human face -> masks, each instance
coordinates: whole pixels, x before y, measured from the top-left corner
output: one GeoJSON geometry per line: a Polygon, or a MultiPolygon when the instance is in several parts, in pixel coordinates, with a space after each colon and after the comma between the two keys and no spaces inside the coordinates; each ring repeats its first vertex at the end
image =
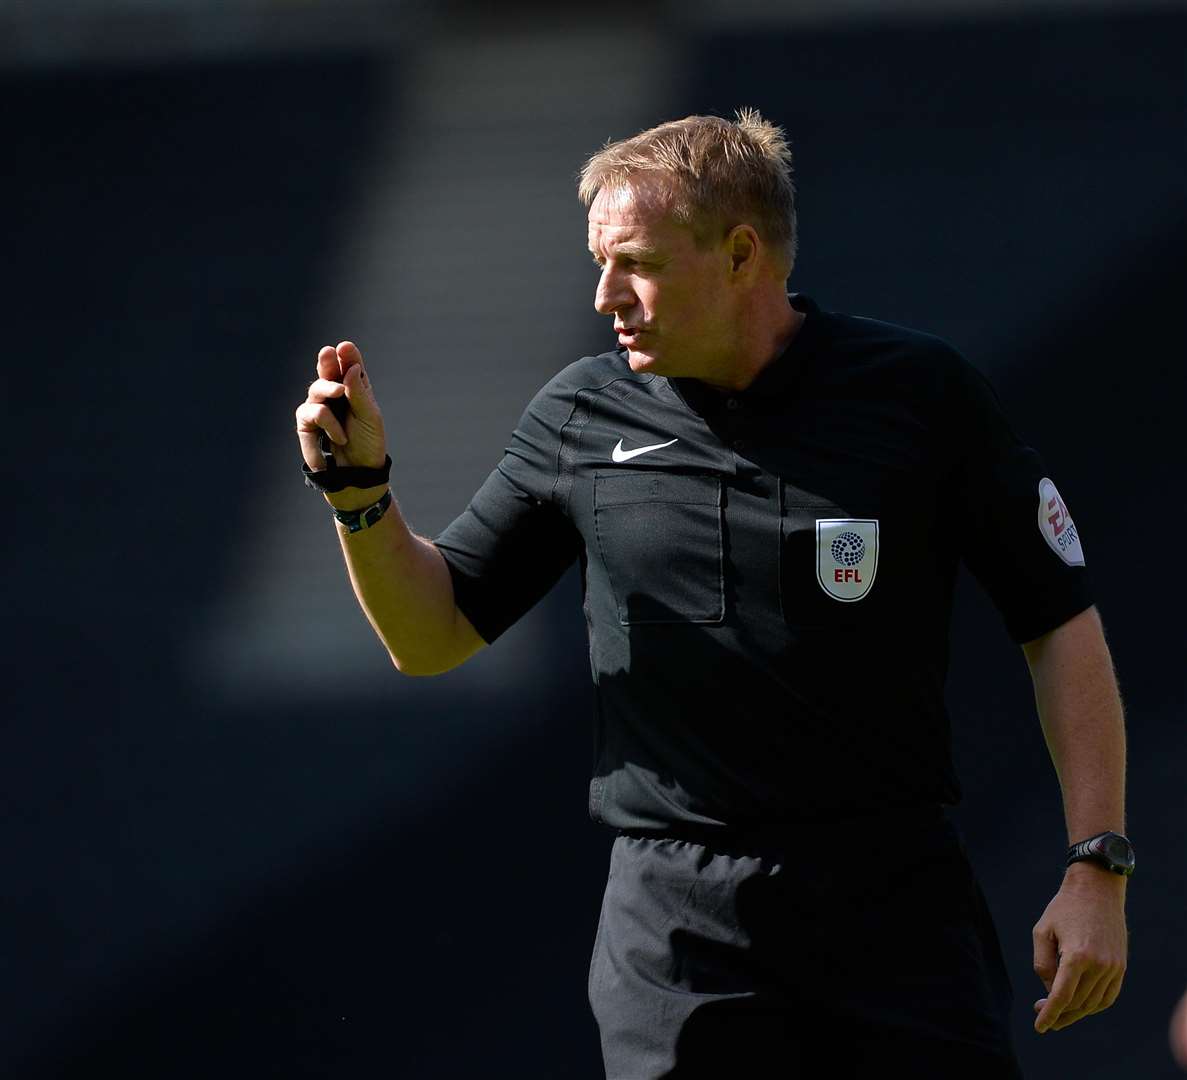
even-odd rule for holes
{"type": "Polygon", "coordinates": [[[598,193],[588,214],[589,248],[601,272],[594,300],[597,312],[612,316],[620,345],[626,347],[631,370],[674,376],[710,377],[725,364],[731,345],[728,277],[729,257],[722,244],[699,250],[690,228],[672,219],[657,180],[598,193]]]}

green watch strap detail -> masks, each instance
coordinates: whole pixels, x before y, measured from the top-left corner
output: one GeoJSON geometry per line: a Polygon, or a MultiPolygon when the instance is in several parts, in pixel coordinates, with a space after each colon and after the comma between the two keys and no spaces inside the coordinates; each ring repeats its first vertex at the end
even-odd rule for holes
{"type": "Polygon", "coordinates": [[[332,510],[335,518],[347,528],[348,532],[353,533],[360,531],[373,525],[380,519],[391,505],[393,500],[392,493],[390,487],[379,500],[367,507],[357,510],[350,511],[337,509],[332,510]]]}

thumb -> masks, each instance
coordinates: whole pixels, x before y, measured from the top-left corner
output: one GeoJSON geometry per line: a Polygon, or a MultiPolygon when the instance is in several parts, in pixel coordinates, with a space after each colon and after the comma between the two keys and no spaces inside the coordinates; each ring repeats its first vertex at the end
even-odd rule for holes
{"type": "Polygon", "coordinates": [[[374,397],[369,379],[361,362],[350,365],[345,371],[343,381],[346,396],[352,412],[361,420],[373,420],[378,414],[378,407],[374,397]]]}

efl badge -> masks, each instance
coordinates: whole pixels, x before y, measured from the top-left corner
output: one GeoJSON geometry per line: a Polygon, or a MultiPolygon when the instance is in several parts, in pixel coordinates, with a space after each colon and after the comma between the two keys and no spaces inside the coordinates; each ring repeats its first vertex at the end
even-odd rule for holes
{"type": "Polygon", "coordinates": [[[845,602],[858,601],[867,595],[874,582],[878,560],[879,523],[877,519],[816,519],[817,570],[818,581],[825,592],[834,599],[845,602]]]}
{"type": "Polygon", "coordinates": [[[1053,482],[1044,476],[1039,485],[1038,526],[1049,547],[1067,564],[1073,566],[1085,566],[1085,560],[1078,532],[1053,482]]]}

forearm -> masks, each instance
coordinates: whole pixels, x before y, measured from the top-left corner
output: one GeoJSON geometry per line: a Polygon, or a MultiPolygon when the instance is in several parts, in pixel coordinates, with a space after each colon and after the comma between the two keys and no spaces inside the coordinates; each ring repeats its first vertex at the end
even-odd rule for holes
{"type": "MultiPolygon", "coordinates": [[[[406,674],[431,675],[456,667],[486,644],[455,604],[452,579],[443,557],[431,542],[412,533],[394,500],[373,525],[352,532],[338,522],[339,539],[357,599],[397,668],[406,674]]],[[[331,444],[336,465],[376,470],[386,461],[386,437],[382,416],[356,344],[348,341],[318,351],[317,376],[294,415],[305,468],[315,475],[326,471],[325,447],[331,444]]],[[[383,497],[387,483],[367,488],[347,487],[325,494],[326,501],[337,510],[361,510],[383,497]]]]}
{"type": "MultiPolygon", "coordinates": [[[[1069,844],[1105,831],[1124,833],[1125,740],[1122,707],[1110,657],[1097,614],[1090,608],[1050,633],[1023,647],[1032,672],[1039,717],[1062,790],[1069,844]]],[[[1035,1002],[1037,1032],[1058,1030],[1113,1005],[1122,985],[1127,963],[1126,895],[1128,878],[1090,860],[1080,860],[1067,867],[1058,891],[1033,929],[1034,968],[1048,994],[1035,1002]]]]}
{"type": "Polygon", "coordinates": [[[1024,646],[1034,683],[1036,704],[1045,739],[1058,777],[1062,793],[1069,844],[1107,830],[1124,833],[1126,745],[1122,704],[1110,656],[1095,608],[1087,610],[1048,635],[1024,646]]]}
{"type": "MultiPolygon", "coordinates": [[[[381,519],[372,526],[352,533],[339,523],[337,529],[350,580],[363,611],[399,670],[410,675],[438,674],[461,664],[485,644],[456,608],[451,577],[442,555],[430,541],[413,533],[404,520],[395,500],[381,519]]],[[[332,505],[346,510],[368,505],[383,495],[384,487],[362,490],[348,489],[328,497],[332,505]]]]}

